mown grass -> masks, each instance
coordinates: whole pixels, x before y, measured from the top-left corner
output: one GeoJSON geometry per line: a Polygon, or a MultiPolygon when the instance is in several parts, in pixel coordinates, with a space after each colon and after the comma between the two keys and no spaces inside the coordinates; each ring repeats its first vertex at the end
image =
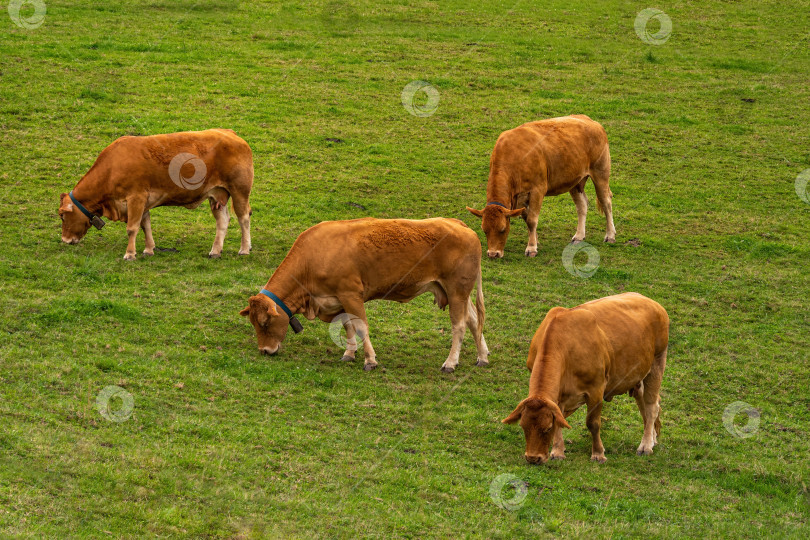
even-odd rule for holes
{"type": "Polygon", "coordinates": [[[9,536],[383,537],[664,536],[807,537],[810,514],[807,425],[810,418],[807,317],[810,207],[794,193],[794,178],[810,166],[808,12],[800,2],[710,2],[657,5],[673,19],[673,34],[663,46],[645,45],[633,31],[635,16],[646,5],[629,2],[452,2],[372,3],[175,1],[49,3],[43,26],[28,31],[5,19],[0,37],[0,297],[2,301],[0,344],[0,531],[9,536]],[[498,133],[526,121],[572,113],[586,113],[606,126],[611,144],[618,244],[603,246],[604,219],[591,211],[587,238],[600,250],[601,266],[589,280],[567,273],[560,257],[576,226],[574,206],[566,196],[543,204],[538,258],[524,259],[525,226],[515,223],[504,261],[483,261],[491,367],[478,369],[469,337],[455,375],[438,372],[449,349],[449,317],[424,296],[406,305],[378,302],[367,306],[381,369],[371,373],[338,361],[341,352],[322,323],[309,323],[272,358],[258,356],[252,329],[237,313],[277,267],[298,232],[322,220],[361,217],[459,217],[481,232],[463,206],[483,206],[489,155],[498,133]],[[669,361],[664,383],[662,442],[650,458],[635,457],[642,426],[634,404],[625,396],[604,407],[603,437],[609,462],[591,464],[583,411],[573,415],[566,460],[539,467],[525,464],[521,429],[499,423],[527,393],[526,355],[529,341],[546,310],[628,290],[638,291],[663,303],[673,319],[669,361]],[[222,260],[206,259],[215,227],[209,212],[165,208],[152,211],[157,246],[179,250],[124,263],[125,228],[114,223],[74,247],[59,243],[58,194],[69,190],[109,142],[124,134],[150,134],[212,127],[233,127],[254,149],[253,254],[237,259],[238,231],[232,224],[222,260]],[[412,80],[427,80],[441,93],[437,111],[427,118],[409,115],[399,93],[412,80]],[[109,384],[123,387],[135,397],[132,415],[121,423],[103,419],[95,399],[109,384]],[[750,438],[735,438],[722,423],[724,409],[741,400],[760,411],[760,427],[750,438]],[[490,483],[505,472],[525,482],[527,497],[513,510],[502,509],[489,496],[490,483]]]}

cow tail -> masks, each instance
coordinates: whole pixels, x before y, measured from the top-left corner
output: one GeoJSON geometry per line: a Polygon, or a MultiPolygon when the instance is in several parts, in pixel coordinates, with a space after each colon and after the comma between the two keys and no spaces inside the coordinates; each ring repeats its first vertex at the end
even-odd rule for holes
{"type": "Polygon", "coordinates": [[[477,314],[477,329],[478,337],[482,336],[485,316],[485,312],[481,268],[479,262],[479,268],[478,272],[477,285],[476,310],[477,314]]]}

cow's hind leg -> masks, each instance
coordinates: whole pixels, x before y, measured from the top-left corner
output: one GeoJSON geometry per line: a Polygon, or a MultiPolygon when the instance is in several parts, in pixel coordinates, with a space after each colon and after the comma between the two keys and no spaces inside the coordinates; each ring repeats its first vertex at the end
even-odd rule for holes
{"type": "Polygon", "coordinates": [[[477,366],[482,367],[488,365],[488,356],[489,352],[483,333],[478,331],[478,317],[476,309],[471,299],[468,299],[466,324],[473,336],[476,344],[477,352],[477,366]]]}
{"type": "Polygon", "coordinates": [[[635,399],[644,423],[644,432],[641,443],[637,450],[637,455],[649,455],[653,453],[653,448],[657,441],[657,437],[660,432],[660,391],[666,360],[666,349],[660,354],[656,356],[650,372],[634,392],[635,399]]]}
{"type": "Polygon", "coordinates": [[[209,201],[212,213],[216,221],[216,232],[214,242],[211,250],[209,253],[209,258],[220,258],[228,225],[230,218],[227,206],[227,198],[224,202],[210,197],[209,201]]]}
{"type": "Polygon", "coordinates": [[[141,221],[141,229],[143,230],[145,237],[145,248],[143,252],[144,255],[149,256],[153,255],[154,253],[155,244],[152,233],[150,216],[150,212],[148,210],[143,213],[141,221]]]}
{"type": "Polygon", "coordinates": [[[604,447],[600,437],[601,419],[601,412],[603,405],[602,395],[595,399],[587,403],[587,411],[586,424],[592,436],[592,451],[591,460],[603,463],[608,461],[604,454],[604,447]]]}
{"type": "Polygon", "coordinates": [[[576,206],[578,220],[576,234],[572,237],[571,242],[576,243],[583,241],[586,235],[586,222],[588,206],[588,200],[584,190],[584,186],[587,178],[583,180],[569,192],[576,206]]]}
{"type": "Polygon", "coordinates": [[[249,204],[248,195],[235,191],[232,194],[233,208],[241,230],[241,243],[239,255],[248,255],[252,249],[250,226],[251,209],[249,204]]]}
{"type": "Polygon", "coordinates": [[[465,325],[468,324],[468,315],[469,291],[466,295],[454,294],[449,296],[449,307],[452,330],[452,343],[450,352],[448,357],[442,366],[441,371],[448,373],[452,373],[458,364],[463,339],[465,331],[465,325]]]}
{"type": "Polygon", "coordinates": [[[616,231],[613,220],[612,209],[612,193],[609,187],[609,180],[611,164],[609,149],[606,147],[600,159],[593,165],[590,175],[594,185],[597,197],[598,208],[606,217],[606,233],[604,241],[610,243],[615,242],[616,231]]]}

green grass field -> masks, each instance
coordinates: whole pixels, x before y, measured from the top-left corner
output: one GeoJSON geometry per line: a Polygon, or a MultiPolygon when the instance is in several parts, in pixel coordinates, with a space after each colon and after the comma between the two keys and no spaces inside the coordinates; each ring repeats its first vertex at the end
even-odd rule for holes
{"type": "MultiPolygon", "coordinates": [[[[0,12],[0,486],[0,536],[7,537],[536,537],[807,537],[810,533],[810,383],[808,319],[810,206],[796,192],[796,176],[810,167],[810,13],[805,2],[714,1],[651,4],[624,1],[478,2],[233,2],[221,0],[52,1],[43,20],[31,1],[20,9],[20,25],[0,12]],[[379,301],[366,306],[381,369],[365,374],[361,362],[346,365],[324,322],[305,322],[302,335],[289,333],[277,357],[259,356],[253,329],[238,312],[268,279],[300,231],[323,220],[363,217],[458,217],[484,236],[465,206],[483,207],[490,152],[499,133],[523,122],[584,112],[605,126],[610,140],[617,244],[607,245],[592,186],[587,240],[599,251],[600,264],[592,278],[575,277],[564,268],[561,255],[577,225],[571,197],[547,198],[540,216],[538,258],[525,259],[526,225],[515,220],[504,260],[482,262],[491,366],[478,369],[469,333],[455,374],[438,371],[450,348],[450,319],[425,295],[406,305],[379,301]],[[643,427],[633,400],[623,395],[605,406],[602,432],[608,463],[592,464],[584,408],[569,418],[567,460],[537,467],[525,464],[523,431],[500,423],[529,390],[525,364],[529,341],[547,310],[625,291],[639,291],[667,307],[672,324],[659,445],[648,459],[634,455],[643,427]],[[120,222],[90,233],[77,247],[60,243],[58,202],[115,137],[231,127],[253,147],[256,176],[253,193],[253,254],[238,258],[239,231],[233,219],[221,260],[206,259],[215,232],[209,209],[156,208],[151,216],[158,248],[176,248],[147,258],[125,263],[126,231],[120,222]],[[673,23],[665,43],[647,44],[634,31],[636,15],[647,6],[662,9],[673,23]],[[414,116],[401,103],[404,86],[420,79],[435,87],[438,107],[417,93],[414,116]],[[133,402],[112,399],[113,422],[100,414],[96,401],[108,385],[126,389],[133,402]],[[738,401],[759,412],[725,419],[724,410],[738,401]],[[516,481],[492,497],[505,474],[516,481]]],[[[658,38],[668,29],[653,20],[647,30],[658,38]]]]}

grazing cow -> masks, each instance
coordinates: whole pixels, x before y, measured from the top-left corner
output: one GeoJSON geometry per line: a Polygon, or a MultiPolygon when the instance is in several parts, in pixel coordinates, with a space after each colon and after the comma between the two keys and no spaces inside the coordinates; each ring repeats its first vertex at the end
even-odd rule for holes
{"type": "Polygon", "coordinates": [[[354,361],[357,348],[356,334],[363,340],[366,372],[377,366],[376,354],[370,340],[364,303],[376,299],[386,299],[405,303],[426,292],[433,293],[436,304],[442,309],[449,305],[452,328],[452,347],[441,371],[452,373],[457,365],[466,325],[474,336],[478,353],[477,366],[487,365],[488,350],[482,332],[485,314],[480,264],[481,246],[477,235],[460,220],[440,218],[417,220],[364,218],[345,221],[321,222],[300,234],[285,258],[260,293],[249,298],[249,305],[239,313],[249,318],[256,331],[260,352],[275,355],[286,334],[288,323],[297,333],[302,327],[293,314],[302,313],[311,320],[317,317],[326,322],[338,319],[346,330],[348,343],[342,361],[354,361]],[[474,307],[470,295],[477,283],[477,298],[474,307]]]}
{"type": "Polygon", "coordinates": [[[601,413],[603,402],[626,392],[635,399],[644,421],[644,433],[637,454],[650,455],[660,432],[660,389],[666,361],[669,327],[669,318],[663,307],[651,299],[636,293],[625,293],[592,301],[570,309],[556,307],[550,310],[532,339],[527,364],[530,374],[529,394],[503,422],[509,424],[519,421],[524,431],[526,443],[525,458],[530,463],[545,463],[549,455],[549,446],[553,439],[552,459],[563,459],[565,447],[561,427],[571,428],[565,419],[583,404],[587,404],[587,426],[592,436],[592,461],[605,462],[604,448],[600,438],[601,413]]]}
{"type": "Polygon", "coordinates": [[[102,216],[112,220],[126,222],[129,240],[124,260],[136,260],[136,235],[140,227],[145,235],[144,255],[153,255],[155,246],[151,230],[150,209],[160,206],[181,206],[195,208],[208,198],[216,223],[216,235],[209,257],[220,257],[229,220],[227,201],[231,196],[242,234],[240,255],[247,255],[251,250],[249,197],[254,177],[252,152],[248,144],[229,129],[213,129],[205,131],[146,136],[125,136],[119,138],[102,151],[91,168],[69,194],[61,193],[59,212],[62,223],[62,242],[77,244],[92,225],[99,229],[105,225],[102,216]]]}
{"type": "Polygon", "coordinates": [[[585,239],[585,227],[588,202],[584,189],[588,177],[592,178],[596,192],[599,212],[606,214],[607,226],[605,242],[615,242],[615,229],[612,216],[612,194],[609,188],[609,179],[611,162],[606,132],[602,126],[585,115],[574,115],[527,123],[502,133],[499,137],[491,156],[487,193],[487,205],[481,210],[466,207],[475,216],[482,218],[482,227],[487,239],[487,253],[490,258],[503,257],[512,217],[522,216],[527,225],[529,237],[525,255],[533,258],[537,253],[537,224],[543,198],[569,192],[576,206],[579,226],[571,242],[577,243],[585,239]]]}

